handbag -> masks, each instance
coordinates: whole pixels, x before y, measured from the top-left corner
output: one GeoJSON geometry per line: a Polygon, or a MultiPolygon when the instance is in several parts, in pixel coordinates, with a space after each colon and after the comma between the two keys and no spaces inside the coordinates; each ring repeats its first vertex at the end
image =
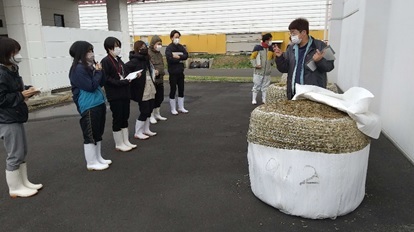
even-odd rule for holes
{"type": "Polygon", "coordinates": [[[147,71],[146,74],[146,78],[144,90],[142,101],[147,101],[151,99],[154,99],[155,97],[156,90],[155,87],[152,77],[149,71],[147,71]]]}

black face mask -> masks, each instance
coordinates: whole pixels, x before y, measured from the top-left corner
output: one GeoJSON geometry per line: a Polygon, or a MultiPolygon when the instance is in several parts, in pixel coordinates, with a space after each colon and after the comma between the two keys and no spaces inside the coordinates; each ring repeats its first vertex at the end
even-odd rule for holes
{"type": "Polygon", "coordinates": [[[139,54],[143,55],[147,55],[148,53],[148,48],[142,48],[139,50],[139,54]]]}

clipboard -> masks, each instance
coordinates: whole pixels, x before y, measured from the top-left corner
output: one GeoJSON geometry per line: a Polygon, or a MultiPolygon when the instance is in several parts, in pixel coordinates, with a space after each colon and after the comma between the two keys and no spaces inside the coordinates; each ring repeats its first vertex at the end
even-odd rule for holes
{"type": "Polygon", "coordinates": [[[324,55],[323,57],[327,60],[332,61],[330,60],[335,60],[335,55],[334,57],[335,52],[334,51],[330,45],[328,45],[328,46],[324,48],[323,53],[324,51],[324,55]]]}
{"type": "MultiPolygon", "coordinates": [[[[335,60],[335,55],[334,57],[335,52],[334,51],[330,45],[329,45],[323,49],[324,54],[323,57],[324,58],[329,61],[335,60]]],[[[312,59],[306,64],[309,69],[313,71],[315,71],[317,67],[314,60],[312,59]]]]}
{"type": "Polygon", "coordinates": [[[183,52],[172,52],[172,55],[179,55],[177,56],[183,55],[183,52]]]}

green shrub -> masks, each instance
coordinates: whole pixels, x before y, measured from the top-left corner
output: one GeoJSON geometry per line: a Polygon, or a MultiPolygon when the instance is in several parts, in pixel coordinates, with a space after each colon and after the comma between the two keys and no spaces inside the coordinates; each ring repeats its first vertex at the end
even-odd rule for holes
{"type": "MultiPolygon", "coordinates": [[[[235,55],[229,55],[207,54],[191,54],[190,52],[189,58],[211,59],[213,59],[213,63],[211,68],[216,69],[224,68],[231,69],[252,68],[250,61],[250,55],[245,54],[235,55]]],[[[164,63],[166,69],[167,67],[167,63],[165,57],[164,58],[164,63]]]]}
{"type": "Polygon", "coordinates": [[[231,69],[231,68],[235,69],[246,68],[252,68],[251,64],[250,63],[250,56],[248,55],[215,55],[214,58],[213,65],[212,63],[212,68],[227,68],[231,69]]]}

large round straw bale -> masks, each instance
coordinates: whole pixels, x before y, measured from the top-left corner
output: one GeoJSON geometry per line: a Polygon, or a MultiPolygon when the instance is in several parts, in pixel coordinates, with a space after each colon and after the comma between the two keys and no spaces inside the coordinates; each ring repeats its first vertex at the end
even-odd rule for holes
{"type": "Polygon", "coordinates": [[[361,132],[357,127],[355,121],[350,118],[347,114],[324,104],[306,100],[293,101],[291,100],[281,100],[272,104],[265,104],[258,107],[251,114],[248,136],[248,141],[254,143],[277,148],[288,149],[294,149],[317,152],[332,153],[341,153],[357,151],[368,145],[369,141],[368,137],[361,132]]]}
{"type": "Polygon", "coordinates": [[[265,104],[258,107],[251,113],[250,123],[248,133],[248,153],[249,173],[252,190],[256,197],[285,213],[312,219],[332,218],[352,212],[359,206],[365,196],[365,184],[369,152],[369,138],[357,129],[356,123],[348,115],[329,106],[307,100],[281,100],[271,104],[265,104]]]}

